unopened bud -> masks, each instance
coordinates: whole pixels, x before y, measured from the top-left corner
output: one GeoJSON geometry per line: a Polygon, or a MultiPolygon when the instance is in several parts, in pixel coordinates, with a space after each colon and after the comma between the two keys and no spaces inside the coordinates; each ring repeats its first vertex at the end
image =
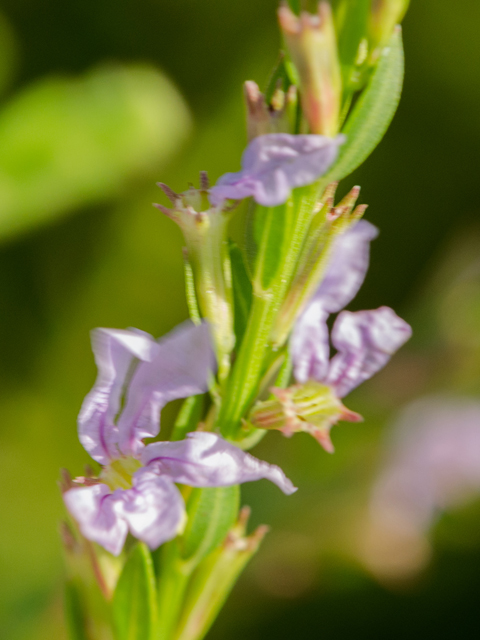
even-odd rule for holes
{"type": "Polygon", "coordinates": [[[327,2],[320,2],[316,16],[303,11],[299,18],[285,5],[278,10],[279,21],[291,58],[299,76],[302,109],[312,133],[334,137],[338,132],[341,101],[341,75],[337,49],[336,37],[331,8],[327,2]]]}
{"type": "Polygon", "coordinates": [[[286,389],[271,389],[275,398],[264,402],[260,402],[253,408],[249,421],[258,428],[278,430],[290,438],[294,433],[302,431],[311,434],[327,452],[333,453],[334,449],[329,433],[332,426],[341,420],[355,422],[362,420],[360,415],[346,408],[333,392],[331,388],[315,381],[311,380],[304,384],[294,385],[286,389]]]}
{"type": "Polygon", "coordinates": [[[368,22],[368,35],[370,56],[369,57],[369,64],[372,65],[376,63],[381,54],[381,52],[389,40],[393,32],[395,25],[399,24],[403,18],[408,8],[410,0],[372,0],[372,4],[368,22]]]}

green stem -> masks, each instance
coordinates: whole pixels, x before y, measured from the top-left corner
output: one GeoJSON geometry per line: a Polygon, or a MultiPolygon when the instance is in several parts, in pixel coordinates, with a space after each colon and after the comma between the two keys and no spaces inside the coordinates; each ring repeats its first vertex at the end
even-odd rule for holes
{"type": "Polygon", "coordinates": [[[273,279],[267,290],[261,290],[262,274],[258,270],[264,268],[264,254],[266,244],[272,239],[268,237],[269,230],[267,226],[263,237],[257,261],[252,308],[238,357],[228,382],[226,393],[219,415],[218,422],[224,436],[233,438],[242,418],[255,397],[263,371],[265,358],[268,348],[270,334],[275,323],[279,307],[282,303],[296,266],[311,219],[312,213],[322,184],[319,180],[316,184],[295,191],[290,205],[293,209],[291,213],[292,217],[291,232],[287,233],[286,246],[277,248],[282,254],[273,279]]]}

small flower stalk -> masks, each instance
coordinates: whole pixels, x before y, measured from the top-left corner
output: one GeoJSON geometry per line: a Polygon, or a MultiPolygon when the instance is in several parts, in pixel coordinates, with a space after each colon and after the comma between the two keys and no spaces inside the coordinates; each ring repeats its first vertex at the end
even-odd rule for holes
{"type": "Polygon", "coordinates": [[[338,133],[341,105],[341,73],[338,58],[336,35],[331,8],[327,2],[320,2],[316,16],[303,11],[298,18],[285,4],[278,9],[280,27],[293,63],[298,74],[302,110],[311,133],[333,137],[338,133]]]}
{"type": "Polygon", "coordinates": [[[248,141],[238,170],[224,173],[212,187],[202,171],[199,186],[178,194],[163,183],[158,183],[172,206],[154,205],[180,227],[185,240],[187,302],[192,319],[158,340],[138,329],[95,329],[91,341],[99,374],[78,415],[78,437],[95,466],[74,479],[65,473],[61,487],[68,518],[62,533],[69,568],[66,607],[72,638],[126,639],[134,628],[136,640],[203,640],[243,568],[257,550],[267,530],[266,525],[247,535],[248,508],[240,509],[239,484],[269,479],[287,496],[297,489],[280,468],[246,452],[273,429],[289,437],[301,431],[310,434],[327,452],[334,453],[330,429],[340,421],[360,422],[363,417],[344,405],[344,397],[383,368],[410,336],[412,328],[389,307],[358,311],[347,310],[367,275],[371,243],[379,231],[363,218],[367,205],[357,204],[360,188],[355,186],[335,205],[336,185],[370,155],[393,117],[403,77],[403,52],[400,32],[391,33],[409,3],[405,0],[375,0],[367,7],[337,3],[334,16],[328,2],[320,2],[317,14],[296,16],[285,4],[277,12],[288,55],[283,54],[264,93],[254,81],[245,83],[248,141]],[[247,201],[252,227],[251,238],[229,243],[229,220],[242,212],[241,201],[247,201]],[[160,427],[161,411],[170,401],[185,400],[172,430],[160,427]],[[375,69],[366,85],[350,74],[375,69]],[[358,29],[358,10],[364,10],[364,29],[358,29]],[[363,92],[350,110],[353,92],[362,88],[363,92]]]}

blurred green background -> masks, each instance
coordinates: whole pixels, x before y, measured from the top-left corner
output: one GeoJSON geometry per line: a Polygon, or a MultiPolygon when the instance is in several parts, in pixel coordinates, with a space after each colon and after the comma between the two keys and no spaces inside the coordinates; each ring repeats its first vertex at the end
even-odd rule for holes
{"type": "MultiPolygon", "coordinates": [[[[76,414],[96,375],[88,334],[93,326],[137,327],[160,336],[185,317],[180,231],[150,205],[160,197],[154,182],[162,180],[179,192],[206,169],[213,180],[226,171],[237,170],[245,142],[241,82],[251,78],[263,85],[280,46],[275,17],[276,1],[178,0],[2,0],[0,24],[0,638],[7,640],[65,639],[62,615],[62,561],[58,529],[63,509],[56,483],[62,466],[79,475],[88,459],[76,437],[76,414]]],[[[255,450],[258,456],[281,465],[301,490],[289,499],[265,482],[244,486],[243,501],[253,506],[253,523],[267,522],[273,528],[208,637],[214,639],[351,638],[477,638],[480,579],[480,510],[477,504],[444,516],[431,534],[432,560],[403,576],[375,575],[366,568],[359,548],[371,484],[379,468],[385,434],[398,409],[411,400],[431,392],[480,396],[480,278],[478,269],[465,289],[457,284],[480,258],[478,186],[480,135],[480,3],[476,0],[414,0],[403,25],[407,60],[405,89],[399,111],[385,139],[364,166],[341,187],[362,184],[361,200],[370,204],[366,217],[381,228],[367,281],[352,308],[371,308],[387,303],[414,325],[415,337],[384,372],[349,397],[348,406],[366,416],[364,425],[343,424],[332,431],[337,453],[329,457],[306,435],[287,440],[273,433],[255,450]]],[[[173,408],[167,408],[164,420],[172,419],[173,408]]]]}

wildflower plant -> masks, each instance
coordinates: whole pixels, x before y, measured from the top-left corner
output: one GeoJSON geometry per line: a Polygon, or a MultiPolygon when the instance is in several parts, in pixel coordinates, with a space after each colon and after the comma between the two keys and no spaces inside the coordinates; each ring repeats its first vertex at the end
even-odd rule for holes
{"type": "Polygon", "coordinates": [[[248,508],[240,509],[239,484],[266,478],[288,495],[297,489],[278,467],[259,460],[246,451],[274,428],[289,436],[301,430],[310,433],[327,451],[334,452],[329,430],[341,420],[360,421],[361,416],[343,404],[343,397],[386,364],[393,353],[410,337],[411,328],[388,307],[358,312],[342,311],[356,295],[368,270],[369,246],[378,230],[362,219],[366,205],[356,205],[360,190],[356,186],[339,202],[335,202],[336,185],[367,159],[386,131],[399,101],[403,77],[403,52],[399,22],[407,9],[407,0],[321,1],[316,14],[306,13],[293,1],[278,8],[278,18],[285,46],[263,94],[253,81],[245,84],[248,143],[238,171],[225,173],[212,187],[202,171],[199,186],[179,194],[159,183],[171,206],[154,205],[178,224],[185,238],[185,278],[190,320],[159,341],[139,330],[96,329],[91,338],[99,375],[78,416],[79,439],[97,466],[74,480],[65,472],[62,481],[63,497],[69,516],[63,528],[68,570],[66,609],[71,638],[131,640],[199,640],[204,637],[241,572],[262,541],[267,527],[248,533],[248,508]],[[168,441],[160,430],[160,413],[168,401],[185,399],[168,441]],[[237,245],[229,238],[229,223],[233,216],[244,216],[245,238],[237,245]],[[326,321],[338,312],[331,331],[326,321]]]}

